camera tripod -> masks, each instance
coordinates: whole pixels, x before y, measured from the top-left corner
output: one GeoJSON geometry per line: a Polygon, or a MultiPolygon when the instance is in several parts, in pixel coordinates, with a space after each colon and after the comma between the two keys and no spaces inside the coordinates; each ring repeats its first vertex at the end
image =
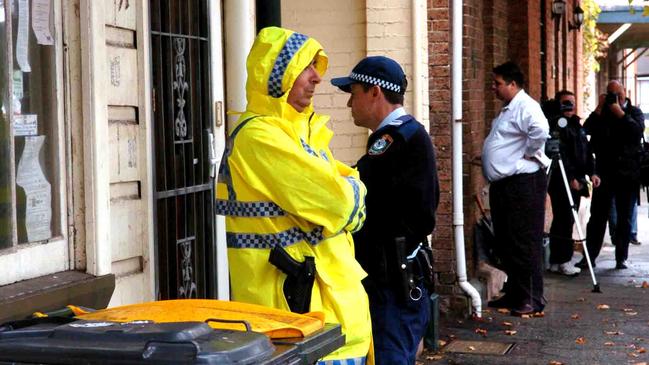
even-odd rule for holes
{"type": "Polygon", "coordinates": [[[596,279],[588,251],[585,237],[583,233],[581,225],[579,224],[578,213],[574,202],[562,159],[561,158],[559,151],[552,151],[551,163],[548,167],[546,172],[548,176],[548,186],[552,175],[551,174],[553,170],[558,166],[561,172],[562,179],[571,209],[574,222],[576,226],[579,239],[582,243],[583,251],[587,262],[593,285],[593,289],[592,292],[601,293],[601,291],[596,279]]]}

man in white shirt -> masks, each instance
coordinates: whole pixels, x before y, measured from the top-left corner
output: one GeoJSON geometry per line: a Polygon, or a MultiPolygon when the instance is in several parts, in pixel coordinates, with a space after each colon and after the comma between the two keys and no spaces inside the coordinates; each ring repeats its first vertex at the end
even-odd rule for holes
{"type": "Polygon", "coordinates": [[[507,62],[493,69],[493,89],[496,97],[504,102],[503,108],[492,124],[490,132],[484,143],[482,158],[484,175],[490,183],[490,204],[495,236],[495,251],[500,258],[507,276],[507,281],[503,289],[505,295],[496,300],[489,302],[489,306],[511,309],[512,315],[525,315],[543,311],[545,304],[543,293],[542,260],[542,240],[544,223],[546,188],[547,190],[545,168],[551,162],[544,153],[544,147],[549,131],[548,122],[543,113],[539,104],[523,91],[524,77],[519,67],[513,62],[507,62]]]}

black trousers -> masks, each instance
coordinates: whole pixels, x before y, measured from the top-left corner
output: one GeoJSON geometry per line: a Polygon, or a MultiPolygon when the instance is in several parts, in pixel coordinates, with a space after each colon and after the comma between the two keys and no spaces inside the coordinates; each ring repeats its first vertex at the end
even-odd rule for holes
{"type": "Polygon", "coordinates": [[[613,238],[615,246],[615,257],[617,262],[628,260],[628,249],[630,240],[631,224],[631,214],[639,188],[639,183],[613,177],[602,177],[600,186],[594,189],[591,204],[590,213],[591,215],[587,227],[587,246],[591,261],[594,261],[600,253],[613,199],[615,196],[615,207],[617,215],[617,224],[615,230],[615,237],[613,238]]]}
{"type": "Polygon", "coordinates": [[[544,223],[546,190],[546,173],[541,169],[535,173],[514,175],[490,184],[490,205],[496,241],[494,247],[497,255],[501,258],[504,270],[508,277],[504,290],[511,301],[517,305],[530,304],[538,310],[544,309],[545,301],[543,294],[542,255],[542,243],[544,223]]]}
{"type": "MultiPolygon", "coordinates": [[[[574,223],[574,219],[571,206],[567,195],[565,186],[558,165],[551,173],[548,191],[551,201],[553,218],[550,229],[550,258],[549,260],[551,264],[561,264],[570,261],[573,255],[574,248],[572,236],[574,223]]],[[[575,205],[575,209],[579,209],[581,197],[579,192],[571,189],[572,198],[575,205]]]]}

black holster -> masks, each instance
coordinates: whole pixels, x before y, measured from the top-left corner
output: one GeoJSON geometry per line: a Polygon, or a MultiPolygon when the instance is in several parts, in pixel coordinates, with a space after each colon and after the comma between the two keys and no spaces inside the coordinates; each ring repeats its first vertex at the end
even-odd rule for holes
{"type": "Polygon", "coordinates": [[[283,292],[291,311],[298,313],[305,313],[309,311],[312,290],[316,274],[316,269],[314,257],[306,256],[304,262],[299,262],[294,259],[280,246],[275,246],[270,250],[269,262],[283,272],[287,277],[283,286],[283,292]]]}
{"type": "Polygon", "coordinates": [[[396,283],[397,285],[399,296],[403,302],[416,301],[421,299],[422,289],[426,288],[429,292],[433,292],[432,263],[432,251],[427,243],[421,243],[416,255],[411,258],[407,258],[410,253],[406,246],[406,239],[403,237],[397,237],[394,242],[397,265],[397,271],[399,274],[399,278],[396,283]]]}

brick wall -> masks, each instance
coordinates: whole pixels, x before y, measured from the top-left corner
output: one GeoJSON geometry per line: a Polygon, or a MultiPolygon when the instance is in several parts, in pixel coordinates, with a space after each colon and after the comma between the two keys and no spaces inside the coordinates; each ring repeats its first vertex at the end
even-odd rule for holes
{"type": "MultiPolygon", "coordinates": [[[[555,30],[555,21],[551,14],[552,0],[463,0],[463,60],[463,151],[465,230],[467,265],[470,277],[474,276],[473,257],[473,228],[479,213],[474,201],[474,195],[479,194],[486,185],[479,160],[484,139],[489,131],[491,122],[501,109],[503,103],[496,99],[491,89],[493,67],[509,60],[518,62],[526,76],[526,91],[536,99],[540,101],[542,88],[541,55],[541,22],[545,23],[546,56],[547,60],[545,66],[547,92],[551,98],[557,88],[569,87],[580,92],[580,67],[581,35],[573,31],[568,33],[566,15],[556,23],[559,27],[555,30]],[[554,51],[555,44],[559,49],[559,53],[554,51]]],[[[441,187],[441,199],[437,214],[438,222],[433,241],[437,292],[443,295],[443,308],[452,310],[453,297],[462,291],[456,286],[451,199],[451,104],[450,83],[451,73],[449,48],[451,44],[449,0],[428,0],[430,117],[431,130],[437,150],[438,165],[441,187]]],[[[576,0],[570,0],[567,5],[570,17],[576,0]]]]}
{"type": "Polygon", "coordinates": [[[440,201],[437,211],[437,219],[436,228],[433,236],[434,268],[436,279],[436,293],[446,295],[456,293],[458,289],[455,285],[455,253],[453,239],[451,181],[451,163],[452,159],[451,138],[451,95],[450,91],[451,73],[451,57],[449,48],[451,42],[449,0],[429,0],[428,5],[429,79],[429,106],[430,130],[436,149],[437,165],[440,183],[440,201]]]}
{"type": "Polygon", "coordinates": [[[368,134],[367,129],[354,126],[349,109],[346,105],[349,95],[333,87],[330,83],[330,78],[347,75],[356,63],[366,55],[366,5],[364,0],[330,0],[326,1],[304,0],[282,0],[282,26],[303,33],[316,39],[323,45],[325,51],[329,57],[329,68],[321,83],[316,90],[314,101],[315,108],[318,113],[330,115],[331,119],[328,125],[334,132],[335,136],[330,145],[335,158],[352,165],[364,154],[368,134]]]}

